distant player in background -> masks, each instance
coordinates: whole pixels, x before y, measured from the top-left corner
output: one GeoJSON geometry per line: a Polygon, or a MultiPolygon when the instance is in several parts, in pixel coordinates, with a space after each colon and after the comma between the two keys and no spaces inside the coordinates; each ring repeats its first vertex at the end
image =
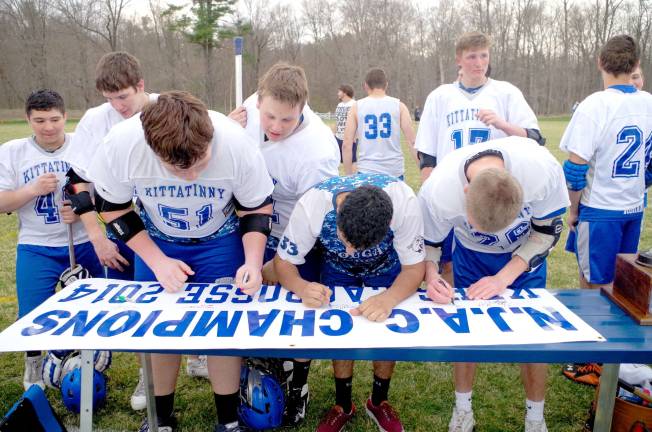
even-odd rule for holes
{"type": "MultiPolygon", "coordinates": [[[[343,84],[338,89],[337,95],[340,102],[338,104],[335,112],[336,122],[334,126],[335,130],[335,135],[340,152],[340,162],[343,162],[342,153],[342,146],[344,138],[344,133],[350,108],[354,105],[355,101],[353,98],[354,96],[354,91],[353,87],[347,84],[343,84]]],[[[354,139],[352,153],[352,163],[355,165],[357,161],[357,140],[354,139]]]]}
{"type": "MultiPolygon", "coordinates": [[[[337,177],[324,181],[305,193],[296,205],[282,239],[275,261],[281,284],[301,298],[304,305],[316,308],[329,305],[331,295],[330,286],[383,287],[389,288],[368,298],[351,312],[355,315],[361,315],[371,321],[382,322],[388,318],[393,308],[416,291],[424,276],[423,222],[417,200],[411,188],[396,178],[381,174],[368,174],[361,173],[351,176],[337,177]],[[317,245],[324,250],[321,265],[321,283],[303,279],[297,268],[305,262],[307,255],[317,245]]],[[[366,412],[383,432],[402,432],[403,428],[398,415],[388,401],[390,383],[396,361],[373,361],[374,378],[371,395],[365,405],[366,412]]],[[[355,406],[352,401],[353,360],[333,360],[335,383],[335,403],[317,427],[317,432],[340,432],[355,413],[355,406]]]]}
{"type": "MultiPolygon", "coordinates": [[[[440,162],[419,191],[419,198],[423,213],[426,250],[426,279],[428,296],[437,303],[449,303],[454,295],[453,289],[440,277],[438,267],[443,243],[451,229],[455,230],[453,256],[454,279],[457,287],[466,289],[468,299],[488,299],[501,294],[508,288],[544,288],[546,284],[546,257],[558,241],[563,227],[562,216],[569,204],[562,168],[550,152],[533,141],[522,137],[508,137],[463,148],[450,154],[440,162]]],[[[547,364],[538,363],[521,364],[521,375],[526,395],[525,432],[547,432],[544,415],[547,364]]],[[[448,432],[470,432],[474,429],[475,421],[472,409],[472,392],[477,363],[454,363],[455,405],[448,432]]]]}
{"type": "MultiPolygon", "coordinates": [[[[570,228],[567,250],[576,253],[580,276],[580,286],[584,288],[598,288],[612,286],[617,253],[633,253],[637,252],[643,214],[646,176],[649,172],[652,134],[652,95],[636,88],[632,82],[632,76],[639,64],[641,52],[636,41],[628,35],[618,35],[608,40],[599,54],[598,67],[602,76],[604,89],[589,96],[578,106],[562,137],[560,148],[569,154],[564,166],[571,202],[571,209],[567,220],[570,228]]],[[[596,385],[601,369],[595,364],[582,365],[576,364],[564,366],[563,374],[576,381],[596,385]]]]}
{"type": "Polygon", "coordinates": [[[405,104],[399,100],[387,95],[388,82],[384,69],[374,68],[367,72],[365,79],[364,87],[368,96],[355,102],[349,112],[342,147],[342,156],[346,175],[356,172],[353,165],[353,143],[357,136],[358,146],[357,171],[363,173],[381,173],[403,179],[405,169],[403,154],[401,146],[401,132],[403,132],[408,143],[410,153],[418,163],[414,147],[415,135],[409,111],[405,104]]]}
{"type": "MultiPolygon", "coordinates": [[[[455,61],[459,68],[456,82],[439,86],[427,97],[416,137],[416,147],[419,156],[422,181],[426,180],[436,165],[448,154],[459,148],[498,138],[509,136],[529,137],[543,145],[546,140],[541,136],[535,114],[527,103],[520,90],[510,83],[489,78],[491,40],[486,34],[476,32],[462,34],[456,44],[455,61]]],[[[453,242],[452,231],[447,238],[443,247],[441,261],[441,271],[448,283],[453,284],[451,261],[451,249],[453,242]]]]}
{"type": "MultiPolygon", "coordinates": [[[[263,271],[264,281],[275,285],[278,281],[273,259],[296,203],[305,192],[321,181],[338,175],[339,153],[331,131],[308,106],[308,85],[304,70],[300,67],[279,62],[270,68],[260,80],[257,91],[243,103],[246,115],[246,133],[257,142],[262,153],[268,171],[274,183],[273,200],[272,230],[266,246],[263,271]]],[[[311,360],[294,360],[292,376],[283,420],[285,425],[296,425],[304,419],[309,399],[308,376],[311,360]]],[[[319,253],[315,250],[308,254],[307,261],[298,268],[303,278],[312,282],[319,282],[319,253]]]]}
{"type": "MultiPolygon", "coordinates": [[[[262,155],[240,127],[219,113],[208,111],[202,102],[185,92],[168,92],[160,95],[157,101],[148,104],[140,115],[121,123],[111,130],[91,163],[89,171],[96,186],[96,204],[109,229],[135,251],[135,281],[158,281],[167,292],[177,292],[188,282],[211,283],[220,278],[234,278],[237,286],[250,296],[259,289],[262,281],[261,271],[265,244],[270,231],[272,181],[267,173],[262,155]],[[131,201],[134,193],[139,197],[141,204],[140,216],[132,209],[131,201]]],[[[218,416],[217,432],[234,432],[242,430],[238,422],[240,357],[208,356],[208,368],[218,416]]],[[[174,396],[181,355],[176,354],[152,354],[153,379],[159,427],[174,428],[176,422],[173,415],[174,396]]],[[[156,430],[144,420],[140,432],[156,430]]]]}
{"type": "Polygon", "coordinates": [[[634,70],[631,75],[630,80],[632,85],[638,90],[643,90],[644,84],[644,75],[641,67],[640,64],[634,70]]]}
{"type": "MultiPolygon", "coordinates": [[[[16,257],[16,283],[19,319],[25,315],[54,294],[61,274],[69,265],[68,233],[66,224],[72,224],[75,257],[77,262],[85,268],[95,277],[103,277],[103,269],[81,224],[69,205],[63,205],[63,187],[72,149],[71,135],[65,133],[66,113],[63,98],[53,90],[43,89],[31,93],[25,104],[25,115],[33,133],[31,137],[9,141],[0,147],[0,212],[17,212],[19,223],[18,241],[16,257]]],[[[45,387],[41,377],[42,357],[40,350],[26,353],[23,385],[26,391],[33,383],[45,387]]]]}

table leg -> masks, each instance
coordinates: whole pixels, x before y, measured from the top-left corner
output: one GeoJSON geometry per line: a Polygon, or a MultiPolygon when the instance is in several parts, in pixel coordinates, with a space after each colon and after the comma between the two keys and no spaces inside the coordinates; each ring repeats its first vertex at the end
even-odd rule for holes
{"type": "Polygon", "coordinates": [[[80,432],[92,432],[93,400],[94,357],[94,350],[81,350],[81,390],[80,413],[80,432]]]}
{"type": "Polygon", "coordinates": [[[148,422],[151,431],[152,429],[152,425],[157,425],[157,417],[154,393],[154,384],[152,378],[151,354],[147,353],[140,353],[141,366],[143,370],[143,374],[146,396],[146,402],[148,422]]]}
{"type": "Polygon", "coordinates": [[[615,398],[617,394],[618,374],[619,374],[620,364],[604,364],[602,367],[602,373],[600,379],[600,389],[596,411],[593,432],[609,432],[611,429],[611,424],[615,402],[615,398]]]}

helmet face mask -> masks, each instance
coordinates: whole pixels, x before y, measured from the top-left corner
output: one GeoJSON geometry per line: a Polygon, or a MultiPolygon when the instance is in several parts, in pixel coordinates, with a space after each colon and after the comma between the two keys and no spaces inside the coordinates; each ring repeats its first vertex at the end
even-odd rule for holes
{"type": "Polygon", "coordinates": [[[247,426],[255,430],[269,429],[279,427],[282,422],[285,403],[284,391],[275,378],[270,374],[255,367],[248,365],[244,365],[241,370],[240,391],[241,404],[238,410],[239,417],[247,426]]]}

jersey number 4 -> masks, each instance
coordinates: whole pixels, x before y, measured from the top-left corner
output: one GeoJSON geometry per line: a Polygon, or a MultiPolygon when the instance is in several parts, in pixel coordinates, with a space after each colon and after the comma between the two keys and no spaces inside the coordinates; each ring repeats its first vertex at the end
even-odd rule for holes
{"type": "Polygon", "coordinates": [[[375,139],[379,137],[384,138],[389,138],[392,133],[392,119],[390,113],[383,113],[377,116],[373,114],[368,114],[364,117],[365,127],[364,135],[366,139],[375,139]]]}
{"type": "MultiPolygon", "coordinates": [[[[625,126],[617,135],[617,145],[625,144],[627,146],[614,161],[612,172],[612,178],[623,178],[638,177],[640,170],[640,160],[634,160],[642,143],[642,131],[636,126],[625,126]]],[[[649,163],[650,158],[650,154],[652,150],[652,133],[647,139],[645,143],[645,164],[649,163]]]]}
{"type": "Polygon", "coordinates": [[[50,224],[59,223],[60,219],[58,208],[55,204],[54,199],[54,193],[52,192],[38,197],[37,198],[34,207],[37,216],[43,216],[45,224],[50,224]]]}

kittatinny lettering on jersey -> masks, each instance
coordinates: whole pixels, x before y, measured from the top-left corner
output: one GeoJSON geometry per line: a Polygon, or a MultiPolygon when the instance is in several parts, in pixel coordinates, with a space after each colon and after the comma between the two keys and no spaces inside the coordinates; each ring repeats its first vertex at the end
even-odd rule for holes
{"type": "Polygon", "coordinates": [[[209,198],[224,199],[223,195],[225,191],[225,189],[213,187],[214,186],[204,186],[196,184],[192,184],[188,185],[164,185],[148,187],[144,187],[144,195],[149,197],[160,198],[179,198],[192,197],[209,198]]]}
{"type": "Polygon", "coordinates": [[[464,109],[456,110],[446,115],[447,125],[449,127],[459,122],[477,120],[477,115],[480,109],[476,108],[466,108],[464,109]]]}
{"type": "Polygon", "coordinates": [[[49,173],[66,173],[70,168],[70,163],[63,161],[49,161],[36,164],[26,169],[22,172],[23,178],[24,183],[26,184],[38,177],[44,174],[49,173]]]}

